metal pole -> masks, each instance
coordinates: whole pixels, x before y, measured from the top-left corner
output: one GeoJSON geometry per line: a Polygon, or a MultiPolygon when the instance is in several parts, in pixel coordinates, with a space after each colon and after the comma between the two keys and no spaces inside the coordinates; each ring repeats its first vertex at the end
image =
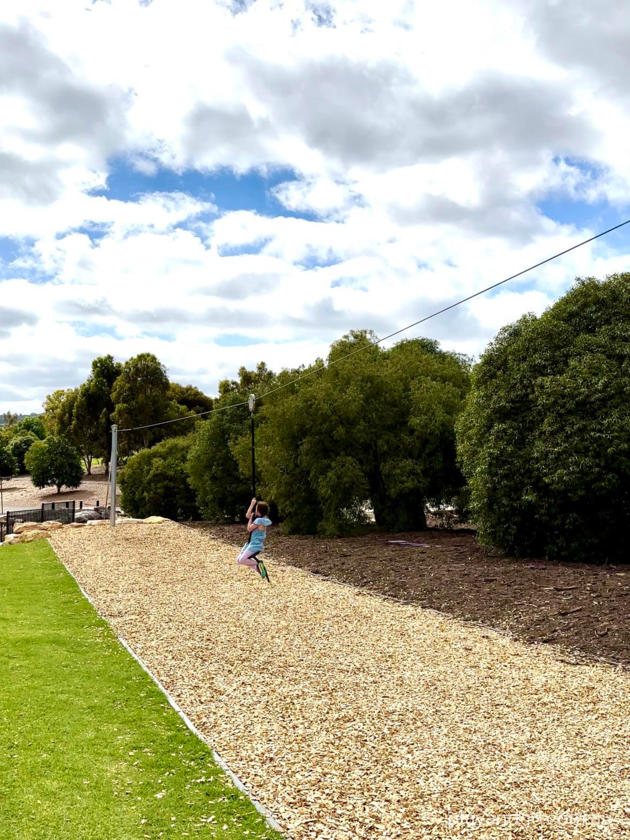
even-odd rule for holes
{"type": "Polygon", "coordinates": [[[115,528],[116,522],[116,485],[117,463],[117,425],[113,424],[111,429],[112,435],[112,442],[110,464],[111,499],[110,516],[110,525],[115,528]]]}
{"type": "Polygon", "coordinates": [[[255,499],[256,495],[256,482],[255,459],[255,438],[254,419],[255,395],[251,394],[249,397],[248,402],[250,411],[251,425],[251,447],[252,469],[252,494],[255,499]]]}

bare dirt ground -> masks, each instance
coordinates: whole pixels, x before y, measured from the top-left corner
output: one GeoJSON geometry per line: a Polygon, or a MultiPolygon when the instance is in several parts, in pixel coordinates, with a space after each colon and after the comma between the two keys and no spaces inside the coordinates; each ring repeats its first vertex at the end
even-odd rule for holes
{"type": "Polygon", "coordinates": [[[38,508],[42,503],[74,501],[78,504],[81,500],[86,506],[94,506],[98,500],[101,505],[105,505],[108,483],[102,467],[93,467],[93,475],[85,476],[79,488],[73,489],[63,488],[59,495],[54,487],[47,487],[40,490],[33,485],[29,475],[22,475],[3,482],[3,512],[21,509],[38,508]]]}
{"type": "MultiPolygon", "coordinates": [[[[149,667],[253,795],[268,807],[290,840],[542,840],[620,840],[630,832],[629,787],[627,746],[630,735],[628,675],[607,664],[568,665],[543,645],[528,645],[414,604],[405,604],[311,574],[278,560],[291,544],[276,539],[268,563],[271,585],[235,562],[232,529],[230,542],[172,523],[60,529],[49,538],[57,553],[92,598],[99,611],[149,667]]],[[[375,563],[384,558],[382,541],[329,541],[328,554],[360,567],[359,558],[373,549],[375,563]]],[[[166,776],[160,786],[166,809],[171,795],[166,776]]],[[[311,562],[324,553],[325,541],[317,541],[311,562]]],[[[302,559],[310,541],[299,540],[302,559]]]]}
{"type": "MultiPolygon", "coordinates": [[[[556,646],[557,654],[571,660],[603,660],[630,668],[630,565],[602,567],[583,564],[560,564],[538,559],[514,559],[478,546],[473,531],[429,529],[418,533],[394,534],[373,533],[366,536],[337,539],[284,536],[272,527],[267,540],[267,554],[276,560],[322,576],[391,597],[402,602],[431,608],[467,621],[491,627],[526,642],[556,646]],[[389,540],[405,540],[422,544],[418,546],[393,545],[389,540]]],[[[200,527],[236,547],[244,543],[244,526],[218,526],[205,523],[188,523],[194,527],[200,527]]]]}

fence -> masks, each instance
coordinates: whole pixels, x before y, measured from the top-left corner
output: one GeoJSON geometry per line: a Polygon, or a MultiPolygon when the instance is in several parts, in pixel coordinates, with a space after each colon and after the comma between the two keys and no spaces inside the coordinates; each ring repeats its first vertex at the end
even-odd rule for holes
{"type": "MultiPolygon", "coordinates": [[[[85,502],[80,501],[77,508],[76,501],[44,503],[38,508],[24,509],[9,511],[0,518],[0,543],[8,535],[13,533],[14,526],[20,522],[37,522],[56,521],[66,524],[74,522],[77,511],[83,511],[85,502]]],[[[93,506],[88,507],[84,509],[94,511],[103,518],[109,518],[110,508],[101,506],[98,499],[93,506]]]]}
{"type": "Polygon", "coordinates": [[[13,533],[13,528],[16,523],[28,521],[33,522],[42,522],[55,520],[66,524],[74,521],[76,509],[76,502],[73,500],[69,502],[51,503],[43,503],[40,508],[25,509],[7,512],[5,517],[6,531],[7,535],[13,533]]]}

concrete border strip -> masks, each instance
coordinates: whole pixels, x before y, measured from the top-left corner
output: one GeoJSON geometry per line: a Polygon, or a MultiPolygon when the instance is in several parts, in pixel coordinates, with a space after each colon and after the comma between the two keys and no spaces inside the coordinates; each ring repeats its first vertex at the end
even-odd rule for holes
{"type": "Polygon", "coordinates": [[[244,784],[215,750],[164,687],[159,680],[142,660],[99,612],[92,599],[80,584],[74,574],[61,560],[55,552],[56,557],[76,583],[77,587],[99,616],[105,620],[117,639],[133,658],[154,682],[166,698],[169,704],[181,718],[188,729],[210,748],[213,759],[216,763],[229,777],[237,789],[246,795],[254,807],[266,820],[269,826],[280,834],[287,840],[292,840],[289,836],[285,834],[269,810],[249,792],[244,784]]]}

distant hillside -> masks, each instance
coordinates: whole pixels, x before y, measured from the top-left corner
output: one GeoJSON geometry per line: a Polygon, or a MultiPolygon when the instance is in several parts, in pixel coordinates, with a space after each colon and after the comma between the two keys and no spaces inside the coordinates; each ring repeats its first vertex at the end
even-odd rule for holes
{"type": "Polygon", "coordinates": [[[10,412],[6,412],[0,415],[0,427],[14,422],[18,422],[28,417],[37,417],[40,415],[36,412],[29,414],[14,414],[10,412]]]}

